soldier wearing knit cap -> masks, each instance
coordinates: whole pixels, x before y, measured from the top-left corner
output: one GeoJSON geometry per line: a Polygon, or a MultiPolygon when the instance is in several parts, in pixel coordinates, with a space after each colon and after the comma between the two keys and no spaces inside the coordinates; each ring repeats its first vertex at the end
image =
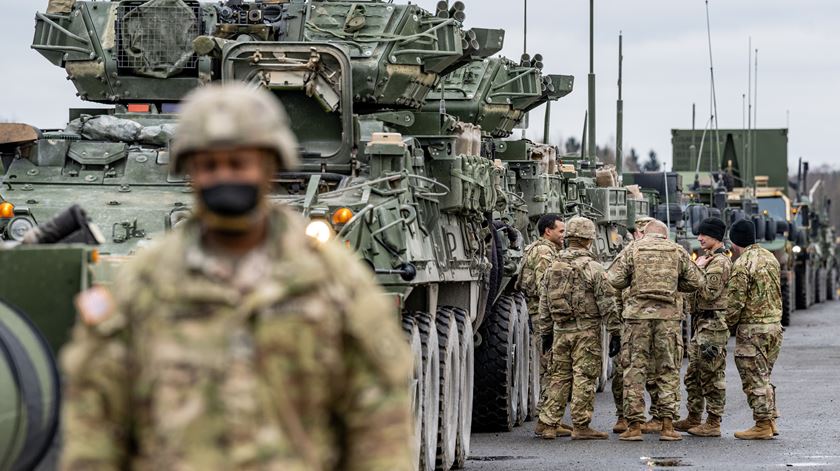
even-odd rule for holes
{"type": "Polygon", "coordinates": [[[727,286],[726,320],[729,327],[737,326],[735,349],[735,362],[742,380],[742,386],[753,413],[755,426],[747,430],[735,433],[735,437],[741,439],[771,439],[778,434],[775,423],[775,389],[770,382],[772,370],[780,352],[782,341],[781,315],[782,311],[780,283],[780,266],[773,254],[756,243],[755,228],[751,221],[741,219],[730,228],[730,238],[733,250],[738,257],[733,265],[730,280],[727,286]]]}
{"type": "Polygon", "coordinates": [[[693,435],[707,437],[720,437],[720,423],[724,408],[726,388],[725,382],[726,348],[729,335],[725,317],[726,303],[725,289],[730,275],[732,263],[726,252],[723,241],[726,229],[725,223],[720,218],[708,218],[700,223],[698,240],[705,254],[697,260],[697,264],[704,272],[706,283],[690,300],[692,329],[692,336],[688,346],[689,364],[684,380],[687,396],[688,417],[673,424],[676,430],[685,431],[693,435]],[[700,423],[704,410],[709,414],[706,423],[700,423]]]}

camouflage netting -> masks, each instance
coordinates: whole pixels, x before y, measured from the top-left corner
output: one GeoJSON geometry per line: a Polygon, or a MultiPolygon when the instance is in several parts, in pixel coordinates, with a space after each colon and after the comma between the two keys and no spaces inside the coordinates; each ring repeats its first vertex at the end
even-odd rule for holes
{"type": "Polygon", "coordinates": [[[179,74],[195,60],[192,42],[198,35],[197,19],[194,10],[181,0],[151,0],[139,6],[128,9],[124,14],[121,32],[122,58],[122,65],[126,65],[139,75],[160,78],[168,78],[179,74]]]}

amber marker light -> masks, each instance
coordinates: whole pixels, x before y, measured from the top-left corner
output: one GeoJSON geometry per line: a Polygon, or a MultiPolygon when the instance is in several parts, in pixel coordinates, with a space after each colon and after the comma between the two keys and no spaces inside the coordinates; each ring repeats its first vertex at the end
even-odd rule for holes
{"type": "Polygon", "coordinates": [[[332,216],[332,224],[338,226],[347,224],[354,216],[353,212],[348,208],[344,207],[337,210],[332,216]]]}
{"type": "Polygon", "coordinates": [[[10,219],[14,217],[14,205],[11,203],[3,201],[5,202],[0,203],[0,218],[5,219],[10,219]]]}

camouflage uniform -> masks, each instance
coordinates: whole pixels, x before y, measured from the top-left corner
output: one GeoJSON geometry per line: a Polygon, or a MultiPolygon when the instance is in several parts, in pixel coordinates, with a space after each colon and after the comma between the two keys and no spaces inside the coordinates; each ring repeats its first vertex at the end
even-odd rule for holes
{"type": "Polygon", "coordinates": [[[732,263],[722,248],[715,252],[706,254],[710,259],[704,269],[706,286],[694,295],[692,314],[692,336],[688,348],[689,362],[684,381],[687,393],[687,407],[689,413],[699,416],[706,410],[715,416],[722,417],[724,411],[726,387],[725,381],[726,349],[729,333],[726,323],[725,314],[727,299],[725,295],[726,286],[730,275],[732,263]],[[713,358],[704,357],[701,353],[703,346],[717,352],[713,358]]]}
{"type": "MultiPolygon", "coordinates": [[[[561,248],[544,237],[540,237],[526,248],[521,272],[516,286],[525,294],[533,331],[538,333],[542,330],[539,325],[539,313],[540,291],[545,274],[555,259],[561,248]]],[[[540,356],[540,374],[541,396],[538,409],[545,400],[545,389],[548,381],[546,375],[550,353],[543,354],[542,339],[540,335],[532,335],[532,339],[540,356]]]]}
{"type": "Polygon", "coordinates": [[[770,379],[774,364],[778,357],[782,343],[780,273],[780,265],[772,253],[755,244],[746,248],[733,265],[727,291],[726,323],[731,327],[737,325],[735,352],[735,362],[742,380],[742,385],[756,421],[763,420],[772,420],[775,412],[775,391],[770,379]]]}
{"type": "Polygon", "coordinates": [[[78,324],[61,360],[66,376],[63,422],[65,442],[62,468],[70,470],[162,469],[321,470],[410,470],[408,377],[410,357],[393,315],[393,306],[376,286],[368,271],[338,244],[316,245],[304,236],[303,220],[286,209],[274,208],[269,215],[269,234],[263,247],[239,258],[215,253],[202,246],[200,223],[192,220],[132,260],[114,287],[118,309],[109,317],[93,325],[78,324]]]}
{"type": "Polygon", "coordinates": [[[616,289],[629,289],[625,312],[625,334],[622,338],[622,349],[626,349],[627,367],[624,372],[624,406],[625,418],[630,422],[642,423],[645,417],[645,405],[644,390],[649,367],[657,385],[660,419],[675,419],[678,415],[680,399],[680,367],[683,351],[681,328],[680,324],[682,315],[677,298],[677,291],[692,292],[704,286],[703,274],[692,261],[683,248],[658,234],[648,234],[633,245],[631,249],[621,253],[608,270],[609,283],[616,289]]]}
{"type": "MultiPolygon", "coordinates": [[[[548,425],[560,424],[571,392],[571,416],[575,427],[586,427],[592,419],[597,379],[602,369],[602,352],[601,329],[602,323],[618,315],[614,292],[607,283],[604,268],[594,259],[591,251],[583,248],[569,248],[561,252],[544,279],[544,286],[540,300],[540,319],[552,318],[554,339],[551,352],[550,377],[546,397],[540,416],[540,421],[548,425]],[[575,280],[569,280],[565,274],[564,265],[576,273],[575,280]],[[567,303],[563,298],[573,300],[567,303]]],[[[548,335],[548,323],[542,321],[543,335],[548,335]]]]}

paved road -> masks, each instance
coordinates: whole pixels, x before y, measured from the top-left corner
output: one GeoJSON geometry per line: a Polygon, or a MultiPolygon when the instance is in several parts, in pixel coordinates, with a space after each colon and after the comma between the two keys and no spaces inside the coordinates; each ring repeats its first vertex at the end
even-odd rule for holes
{"type": "MultiPolygon", "coordinates": [[[[693,469],[744,470],[795,468],[840,469],[840,302],[829,302],[793,314],[792,325],[786,331],[781,354],[774,371],[773,381],[776,386],[781,417],[778,421],[780,435],[776,440],[751,442],[736,440],[732,434],[753,424],[732,356],[732,338],[728,352],[727,377],[727,402],[723,425],[723,438],[715,439],[686,436],[682,442],[659,442],[657,435],[647,435],[644,442],[620,442],[613,433],[608,441],[573,442],[566,437],[547,442],[533,436],[533,422],[506,434],[479,434],[473,436],[472,456],[467,465],[468,471],[511,470],[599,470],[674,469],[678,466],[689,466],[693,469]]],[[[610,430],[614,422],[614,408],[611,393],[604,392],[597,395],[593,427],[602,430],[610,430]]],[[[686,414],[683,404],[682,415],[686,414]]]]}

